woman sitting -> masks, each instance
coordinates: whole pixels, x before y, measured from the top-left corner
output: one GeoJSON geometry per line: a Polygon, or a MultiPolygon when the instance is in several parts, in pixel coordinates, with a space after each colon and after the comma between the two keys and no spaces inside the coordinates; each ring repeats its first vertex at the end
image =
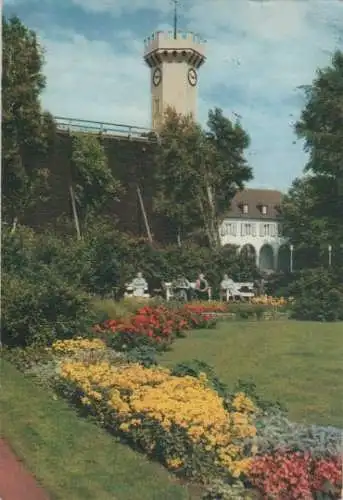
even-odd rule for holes
{"type": "Polygon", "coordinates": [[[196,297],[200,300],[204,300],[209,298],[209,286],[208,282],[205,278],[204,274],[200,274],[195,284],[195,289],[196,297]]]}

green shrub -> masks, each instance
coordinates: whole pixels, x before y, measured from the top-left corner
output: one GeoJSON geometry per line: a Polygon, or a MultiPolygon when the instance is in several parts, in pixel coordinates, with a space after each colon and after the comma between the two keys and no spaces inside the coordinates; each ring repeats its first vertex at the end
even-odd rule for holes
{"type": "Polygon", "coordinates": [[[287,413],[287,410],[284,404],[278,401],[271,401],[265,398],[258,393],[256,385],[252,380],[245,380],[239,379],[233,388],[230,392],[227,397],[227,405],[229,406],[233,396],[235,394],[238,392],[242,392],[261,410],[263,414],[266,414],[270,416],[275,414],[279,415],[283,415],[287,413]]]}
{"type": "Polygon", "coordinates": [[[244,485],[242,481],[237,481],[233,484],[230,484],[224,481],[219,479],[210,483],[202,497],[203,500],[248,500],[254,498],[252,493],[247,490],[244,485]]]}
{"type": "Polygon", "coordinates": [[[193,359],[193,360],[181,362],[176,364],[171,371],[172,375],[181,377],[186,376],[190,376],[198,378],[201,373],[205,373],[213,389],[222,397],[226,397],[228,394],[228,389],[227,385],[222,382],[216,375],[213,367],[203,361],[197,359],[193,359]]]}
{"type": "Polygon", "coordinates": [[[2,243],[2,251],[1,255],[2,261],[2,271],[14,273],[18,276],[24,274],[30,266],[32,261],[32,257],[35,245],[35,234],[31,229],[19,226],[13,234],[8,228],[2,228],[2,233],[1,237],[2,243]]]}
{"type": "Polygon", "coordinates": [[[337,283],[336,277],[328,270],[321,268],[303,271],[298,278],[290,287],[290,294],[294,296],[294,301],[291,307],[291,318],[301,320],[324,321],[336,321],[343,320],[343,289],[342,284],[337,283]]]}
{"type": "Polygon", "coordinates": [[[26,227],[18,227],[15,233],[5,230],[3,236],[3,270],[23,276],[30,272],[34,272],[42,266],[47,265],[66,281],[74,286],[82,288],[85,292],[102,297],[115,296],[119,298],[125,290],[125,283],[134,277],[139,270],[143,272],[149,284],[150,292],[161,287],[161,282],[173,279],[179,274],[184,274],[191,280],[195,280],[200,272],[204,272],[212,287],[214,296],[218,295],[219,286],[223,273],[228,272],[236,281],[254,280],[258,275],[256,267],[254,263],[237,254],[235,248],[223,248],[216,251],[194,244],[186,244],[181,248],[175,245],[164,247],[156,245],[152,246],[146,239],[130,237],[107,224],[98,223],[85,232],[80,242],[68,236],[62,237],[48,231],[38,235],[26,227]]]}
{"type": "Polygon", "coordinates": [[[141,364],[146,367],[150,367],[156,365],[157,365],[157,357],[158,351],[152,346],[146,346],[142,345],[142,346],[134,348],[129,351],[126,356],[127,360],[132,363],[137,363],[141,364]]]}
{"type": "Polygon", "coordinates": [[[88,297],[82,293],[76,288],[65,282],[47,268],[42,267],[38,272],[22,278],[4,272],[2,278],[2,309],[1,313],[2,329],[2,337],[4,344],[12,346],[24,346],[38,343],[49,344],[57,339],[69,338],[86,330],[95,320],[95,316],[91,311],[88,297]]]}
{"type": "Polygon", "coordinates": [[[279,412],[274,412],[274,414],[267,414],[260,418],[256,424],[257,430],[257,435],[254,439],[260,455],[265,455],[274,453],[278,450],[283,450],[296,451],[304,453],[308,453],[313,457],[332,457],[339,456],[341,452],[342,438],[342,430],[334,427],[326,427],[292,422],[283,414],[279,412]]]}
{"type": "Polygon", "coordinates": [[[4,346],[3,350],[3,354],[4,358],[11,362],[19,371],[25,372],[31,369],[38,364],[47,364],[52,361],[53,357],[51,351],[46,349],[44,346],[29,346],[25,348],[19,347],[10,347],[4,346]]]}

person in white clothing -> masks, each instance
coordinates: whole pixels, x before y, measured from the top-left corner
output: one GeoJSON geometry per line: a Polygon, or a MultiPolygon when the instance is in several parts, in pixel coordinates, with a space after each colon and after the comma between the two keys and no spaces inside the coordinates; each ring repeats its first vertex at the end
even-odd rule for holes
{"type": "Polygon", "coordinates": [[[220,284],[220,292],[221,298],[225,297],[226,300],[230,295],[233,298],[241,296],[234,281],[227,275],[229,274],[224,274],[223,278],[220,284]]]}
{"type": "Polygon", "coordinates": [[[148,290],[148,284],[144,277],[143,276],[142,272],[138,272],[136,278],[135,277],[131,283],[131,287],[133,288],[133,295],[137,297],[141,297],[147,294],[148,290]]]}

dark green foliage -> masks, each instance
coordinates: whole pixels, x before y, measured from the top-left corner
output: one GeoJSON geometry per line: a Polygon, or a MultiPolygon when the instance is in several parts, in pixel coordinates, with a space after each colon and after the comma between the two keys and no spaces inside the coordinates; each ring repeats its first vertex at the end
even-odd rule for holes
{"type": "Polygon", "coordinates": [[[29,344],[40,341],[50,342],[57,338],[69,337],[77,333],[82,333],[90,321],[88,294],[100,296],[120,295],[124,290],[124,284],[131,279],[139,270],[143,272],[149,283],[151,291],[161,287],[161,281],[173,279],[179,272],[185,274],[193,281],[200,272],[204,271],[214,288],[218,285],[224,271],[229,272],[234,278],[253,277],[256,270],[252,265],[247,267],[244,259],[237,258],[234,251],[213,252],[208,249],[193,245],[181,248],[174,246],[159,249],[151,247],[145,240],[131,238],[104,224],[87,230],[83,239],[78,241],[70,237],[62,238],[50,233],[36,234],[23,226],[18,226],[15,232],[5,228],[2,233],[3,273],[3,297],[2,324],[3,338],[6,343],[29,344]]]}
{"type": "Polygon", "coordinates": [[[247,490],[243,482],[236,480],[231,484],[223,480],[220,479],[209,482],[211,483],[206,487],[206,491],[202,497],[203,500],[252,500],[257,498],[252,492],[247,490]]]}
{"type": "Polygon", "coordinates": [[[166,218],[180,247],[189,234],[199,231],[206,236],[207,242],[212,249],[220,247],[218,226],[220,217],[229,209],[230,202],[237,190],[242,188],[245,182],[252,178],[252,172],[244,156],[245,149],[249,146],[249,137],[239,123],[234,124],[224,116],[222,110],[217,108],[209,112],[207,130],[203,130],[191,117],[178,115],[172,108],[167,111],[164,125],[160,133],[160,142],[157,148],[154,175],[155,186],[154,201],[155,210],[166,218]]]}
{"type": "Polygon", "coordinates": [[[259,320],[263,319],[264,314],[271,310],[271,307],[262,304],[242,303],[235,303],[230,306],[230,313],[235,314],[235,319],[240,319],[244,320],[251,319],[255,319],[259,320]]]}
{"type": "Polygon", "coordinates": [[[343,267],[343,228],[342,224],[343,202],[343,118],[342,110],[343,102],[343,52],[337,51],[333,56],[331,66],[318,70],[316,76],[311,85],[304,87],[306,102],[299,121],[295,126],[298,137],[304,140],[304,147],[309,156],[309,160],[305,168],[306,176],[295,180],[292,187],[283,202],[282,211],[284,223],[283,228],[285,234],[295,246],[295,265],[297,269],[317,267],[328,263],[328,244],[333,245],[332,264],[337,270],[343,267]]]}
{"type": "Polygon", "coordinates": [[[214,368],[205,362],[197,359],[182,362],[175,365],[172,370],[172,375],[179,376],[181,377],[186,376],[199,377],[200,373],[204,373],[206,374],[211,385],[218,393],[222,397],[226,397],[228,389],[226,385],[217,377],[215,373],[214,368]]]}
{"type": "Polygon", "coordinates": [[[49,173],[44,164],[55,137],[55,128],[51,115],[42,111],[40,101],[40,95],[45,87],[45,79],[42,72],[43,64],[43,52],[34,32],[25,27],[17,17],[7,19],[2,17],[3,50],[2,81],[2,206],[3,218],[14,227],[25,211],[36,204],[38,200],[48,196],[48,189],[49,173]]]}
{"type": "Polygon", "coordinates": [[[289,293],[296,298],[291,308],[291,317],[297,319],[303,320],[326,321],[337,321],[343,319],[343,290],[342,283],[339,282],[336,274],[326,269],[320,268],[319,269],[307,270],[300,273],[299,277],[289,288],[289,293]]]}
{"type": "Polygon", "coordinates": [[[96,135],[78,133],[73,136],[72,141],[71,164],[71,174],[74,186],[77,209],[80,217],[82,221],[99,213],[109,201],[118,200],[118,196],[122,193],[122,187],[120,183],[113,175],[108,163],[108,159],[104,147],[96,135]]]}
{"type": "Polygon", "coordinates": [[[172,368],[172,374],[180,377],[185,376],[199,377],[200,373],[205,373],[212,388],[223,398],[224,398],[227,409],[231,410],[231,402],[236,393],[242,392],[253,401],[254,404],[264,413],[270,415],[283,415],[286,411],[285,407],[280,402],[270,401],[263,398],[257,391],[255,383],[249,380],[238,380],[232,391],[224,382],[219,379],[215,372],[214,368],[205,362],[197,359],[192,360],[178,363],[172,368]]]}
{"type": "Polygon", "coordinates": [[[145,367],[149,367],[157,365],[157,353],[156,349],[152,346],[145,346],[143,345],[138,347],[131,349],[128,353],[126,357],[129,362],[142,364],[145,367]]]}
{"type": "Polygon", "coordinates": [[[229,406],[231,406],[229,402],[232,398],[237,392],[242,392],[253,401],[256,406],[264,413],[269,415],[278,414],[283,414],[287,412],[287,411],[284,405],[278,401],[272,401],[268,400],[263,397],[257,392],[257,388],[255,383],[251,380],[245,380],[239,379],[231,392],[230,396],[227,400],[229,406]]]}
{"type": "Polygon", "coordinates": [[[24,346],[34,344],[49,344],[57,339],[70,338],[85,331],[96,320],[90,312],[89,298],[76,288],[70,285],[47,268],[41,267],[41,269],[24,277],[17,277],[4,272],[2,276],[2,309],[1,313],[2,333],[2,339],[4,343],[11,346],[16,345],[24,346]]]}
{"type": "Polygon", "coordinates": [[[223,274],[227,272],[237,281],[254,279],[258,274],[254,264],[237,255],[234,248],[215,251],[193,244],[180,248],[176,245],[161,248],[153,247],[144,239],[131,238],[104,224],[90,229],[85,232],[83,240],[77,241],[70,237],[62,238],[48,232],[38,235],[23,227],[19,227],[14,234],[5,229],[2,236],[3,252],[3,267],[7,272],[26,273],[30,268],[33,273],[36,268],[43,264],[54,268],[58,274],[70,283],[81,288],[86,292],[103,296],[115,294],[119,296],[124,290],[124,284],[135,276],[138,271],[142,271],[148,281],[151,291],[161,287],[161,282],[175,279],[178,274],[185,274],[191,281],[196,279],[200,272],[204,272],[216,295],[223,274]]]}
{"type": "Polygon", "coordinates": [[[33,367],[39,364],[46,364],[52,361],[53,357],[51,351],[47,350],[45,346],[39,345],[33,345],[25,348],[19,347],[11,347],[4,346],[3,350],[3,354],[4,358],[11,362],[15,367],[21,371],[25,372],[29,370],[33,367]]]}

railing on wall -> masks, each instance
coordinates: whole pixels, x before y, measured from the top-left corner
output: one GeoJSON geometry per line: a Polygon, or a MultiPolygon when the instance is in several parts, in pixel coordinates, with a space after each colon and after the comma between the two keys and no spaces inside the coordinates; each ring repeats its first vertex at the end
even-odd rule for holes
{"type": "Polygon", "coordinates": [[[54,118],[58,130],[69,132],[84,132],[100,134],[116,137],[121,137],[130,139],[151,140],[155,137],[157,139],[155,132],[151,129],[144,127],[133,126],[129,125],[105,122],[101,122],[56,116],[54,118]]]}

